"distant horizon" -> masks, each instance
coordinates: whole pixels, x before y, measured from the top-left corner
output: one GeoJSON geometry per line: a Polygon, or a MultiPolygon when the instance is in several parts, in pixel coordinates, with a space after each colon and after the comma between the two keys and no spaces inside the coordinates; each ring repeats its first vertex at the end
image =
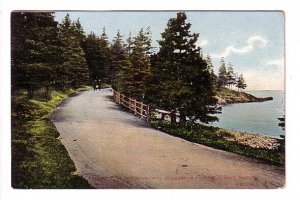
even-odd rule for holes
{"type": "Polygon", "coordinates": [[[245,91],[285,91],[285,89],[244,89],[246,90],[242,90],[245,91]]]}

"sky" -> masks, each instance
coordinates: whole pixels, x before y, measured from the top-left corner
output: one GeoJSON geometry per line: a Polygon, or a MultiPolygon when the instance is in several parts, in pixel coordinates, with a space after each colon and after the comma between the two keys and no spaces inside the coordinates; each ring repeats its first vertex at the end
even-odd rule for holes
{"type": "MultiPolygon", "coordinates": [[[[248,86],[247,90],[284,90],[284,32],[285,28],[284,19],[284,13],[279,11],[265,12],[233,12],[211,11],[186,11],[187,21],[192,25],[190,29],[191,33],[200,33],[197,43],[202,49],[204,55],[209,54],[213,60],[214,70],[216,74],[219,69],[221,57],[225,57],[225,64],[232,63],[235,72],[242,73],[248,86]]],[[[158,50],[159,45],[156,41],[161,39],[161,33],[165,30],[168,19],[176,17],[176,12],[109,12],[68,12],[72,20],[79,19],[84,30],[87,34],[93,32],[98,35],[102,34],[104,26],[110,40],[112,40],[119,29],[125,41],[130,31],[134,37],[141,28],[150,27],[152,34],[152,45],[158,50]]],[[[66,14],[66,12],[55,12],[55,19],[60,22],[66,14]]]]}

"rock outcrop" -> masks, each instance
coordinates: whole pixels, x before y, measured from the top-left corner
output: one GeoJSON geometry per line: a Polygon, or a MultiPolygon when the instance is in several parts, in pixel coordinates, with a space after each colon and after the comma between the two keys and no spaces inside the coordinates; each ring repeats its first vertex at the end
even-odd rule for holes
{"type": "Polygon", "coordinates": [[[217,91],[217,95],[214,97],[218,100],[218,104],[225,105],[225,104],[242,103],[257,102],[261,102],[273,100],[273,97],[266,97],[260,98],[262,97],[256,97],[250,94],[243,92],[239,92],[225,88],[223,88],[217,91]]]}

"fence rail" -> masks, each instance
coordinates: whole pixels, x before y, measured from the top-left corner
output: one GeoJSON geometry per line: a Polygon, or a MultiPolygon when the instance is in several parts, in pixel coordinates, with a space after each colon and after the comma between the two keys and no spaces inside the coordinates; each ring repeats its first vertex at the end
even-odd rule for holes
{"type": "Polygon", "coordinates": [[[135,115],[137,115],[148,122],[150,118],[149,105],[145,104],[134,99],[126,96],[123,94],[114,90],[113,91],[113,97],[116,103],[125,107],[132,111],[135,115]]]}

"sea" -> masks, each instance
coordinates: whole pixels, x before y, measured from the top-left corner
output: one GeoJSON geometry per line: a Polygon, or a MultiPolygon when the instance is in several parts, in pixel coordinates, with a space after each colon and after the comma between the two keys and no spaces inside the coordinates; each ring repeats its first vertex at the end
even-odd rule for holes
{"type": "Polygon", "coordinates": [[[261,102],[247,103],[229,104],[222,107],[222,114],[216,114],[220,121],[211,123],[212,126],[220,127],[226,129],[252,133],[256,133],[260,134],[274,137],[278,137],[281,135],[285,135],[285,131],[278,125],[280,121],[277,119],[284,116],[285,112],[285,94],[283,90],[250,90],[245,92],[253,95],[257,97],[273,97],[273,100],[269,101],[261,102]]]}

